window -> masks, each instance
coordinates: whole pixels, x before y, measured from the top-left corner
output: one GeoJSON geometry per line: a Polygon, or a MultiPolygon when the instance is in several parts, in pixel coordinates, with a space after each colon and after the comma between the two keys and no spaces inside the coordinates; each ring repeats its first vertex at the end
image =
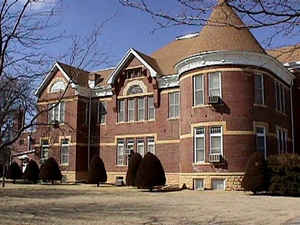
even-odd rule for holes
{"type": "Polygon", "coordinates": [[[263,75],[259,74],[257,74],[254,76],[255,82],[255,104],[262,104],[263,106],[264,102],[264,84],[263,75]]]}
{"type": "Polygon", "coordinates": [[[129,99],[128,102],[128,121],[134,121],[135,119],[135,99],[129,99]]]}
{"type": "Polygon", "coordinates": [[[267,155],[266,150],[266,136],[265,127],[256,127],[256,151],[259,152],[263,153],[265,158],[266,158],[267,155]]]}
{"type": "Polygon", "coordinates": [[[59,102],[61,103],[56,104],[58,103],[50,104],[49,106],[48,117],[48,121],[49,123],[53,123],[53,121],[58,121],[60,123],[64,122],[65,112],[65,103],[63,102],[59,102]]]}
{"type": "Polygon", "coordinates": [[[169,93],[169,118],[175,118],[179,117],[180,109],[179,110],[180,104],[180,93],[178,92],[172,92],[174,93],[169,93]]]}
{"type": "Polygon", "coordinates": [[[127,92],[127,95],[131,95],[136,94],[143,93],[143,89],[138,85],[133,85],[131,86],[130,86],[127,92]]]}
{"type": "Polygon", "coordinates": [[[147,151],[153,154],[155,154],[155,142],[154,137],[148,137],[147,140],[147,151]]]}
{"type": "Polygon", "coordinates": [[[276,104],[276,110],[280,112],[286,113],[286,101],[287,103],[286,98],[286,91],[283,85],[278,82],[275,82],[274,84],[275,88],[276,96],[275,94],[276,104]]]}
{"type": "Polygon", "coordinates": [[[202,75],[197,75],[199,76],[194,76],[194,105],[197,106],[195,105],[200,105],[204,104],[204,84],[203,79],[204,81],[204,76],[202,75]]]}
{"type": "Polygon", "coordinates": [[[41,153],[40,160],[42,164],[45,160],[49,159],[48,158],[49,146],[49,141],[47,140],[42,140],[41,143],[41,153]]]}
{"type": "Polygon", "coordinates": [[[50,92],[53,93],[61,91],[64,91],[66,87],[66,85],[64,81],[60,80],[61,81],[56,81],[52,86],[50,92]]]}
{"type": "Polygon", "coordinates": [[[145,101],[144,97],[139,97],[138,100],[138,121],[145,120],[145,101]]]}
{"type": "Polygon", "coordinates": [[[218,155],[222,155],[223,150],[222,149],[222,127],[211,127],[210,130],[210,154],[214,155],[214,154],[218,155]]]}
{"type": "Polygon", "coordinates": [[[104,124],[106,120],[107,109],[107,105],[106,102],[99,102],[98,105],[98,122],[102,124],[104,124]]]}
{"type": "Polygon", "coordinates": [[[225,190],[225,180],[223,179],[212,179],[211,181],[212,185],[212,189],[215,190],[225,190]]]}
{"type": "Polygon", "coordinates": [[[149,96],[148,99],[148,120],[154,120],[155,118],[155,111],[154,104],[154,100],[153,96],[149,96]]]}
{"type": "Polygon", "coordinates": [[[145,152],[144,139],[140,138],[141,139],[137,139],[137,151],[140,155],[141,154],[142,157],[144,157],[145,152]]]}
{"type": "Polygon", "coordinates": [[[194,140],[194,163],[203,162],[205,161],[205,128],[195,128],[194,133],[195,131],[194,140]]]}
{"type": "Polygon", "coordinates": [[[209,96],[217,96],[221,97],[221,73],[219,72],[215,72],[213,73],[209,73],[208,77],[209,79],[209,96]]]}
{"type": "Polygon", "coordinates": [[[125,152],[125,146],[124,139],[118,139],[117,142],[117,165],[127,165],[127,160],[125,152]]]}
{"type": "Polygon", "coordinates": [[[124,122],[125,120],[125,101],[123,100],[119,100],[118,103],[118,122],[124,122]]]}
{"type": "Polygon", "coordinates": [[[204,190],[204,180],[202,179],[194,179],[194,190],[204,190]]]}
{"type": "Polygon", "coordinates": [[[143,76],[143,73],[142,68],[136,68],[134,69],[129,69],[125,71],[126,77],[128,79],[139,77],[143,76]]]}
{"type": "Polygon", "coordinates": [[[69,162],[69,140],[67,139],[62,139],[61,142],[61,164],[68,164],[69,162]]]}
{"type": "Polygon", "coordinates": [[[278,152],[279,154],[283,153],[288,152],[288,134],[287,130],[280,127],[277,127],[276,131],[277,137],[277,146],[278,152]]]}

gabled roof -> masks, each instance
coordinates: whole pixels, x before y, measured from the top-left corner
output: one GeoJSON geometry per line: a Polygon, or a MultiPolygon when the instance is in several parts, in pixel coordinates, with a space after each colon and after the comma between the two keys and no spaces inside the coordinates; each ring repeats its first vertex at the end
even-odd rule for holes
{"type": "Polygon", "coordinates": [[[132,49],[129,49],[125,56],[122,59],[116,68],[112,73],[109,78],[107,82],[108,84],[112,84],[115,80],[117,76],[119,73],[130,60],[134,57],[135,57],[149,70],[152,77],[156,77],[158,73],[159,72],[155,69],[156,65],[156,62],[150,57],[137,51],[136,50],[131,48],[132,49]]]}
{"type": "Polygon", "coordinates": [[[71,80],[71,82],[75,84],[79,84],[80,86],[87,87],[88,85],[88,78],[89,72],[74,67],[60,62],[56,62],[53,66],[50,71],[45,77],[38,88],[37,89],[35,93],[38,97],[44,89],[49,83],[58,70],[59,71],[60,71],[68,82],[71,80]]]}
{"type": "Polygon", "coordinates": [[[171,74],[175,74],[174,65],[181,60],[197,53],[213,51],[244,51],[261,53],[265,54],[264,50],[252,34],[246,27],[246,26],[232,8],[222,1],[219,3],[212,12],[207,24],[198,35],[191,35],[190,38],[184,38],[175,40],[152,54],[151,57],[155,59],[163,75],[171,74]]]}
{"type": "Polygon", "coordinates": [[[104,69],[94,72],[96,74],[100,76],[99,82],[95,85],[98,86],[99,86],[107,84],[107,82],[111,74],[115,69],[115,66],[114,68],[110,68],[104,69]]]}

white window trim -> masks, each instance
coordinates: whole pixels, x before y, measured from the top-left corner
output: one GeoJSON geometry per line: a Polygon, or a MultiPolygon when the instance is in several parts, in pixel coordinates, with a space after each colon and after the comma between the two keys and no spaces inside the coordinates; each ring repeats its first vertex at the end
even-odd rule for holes
{"type": "MultiPolygon", "coordinates": [[[[259,76],[261,79],[261,87],[260,91],[263,93],[261,93],[262,99],[262,103],[259,103],[255,102],[255,104],[257,104],[264,105],[265,103],[264,88],[264,79],[263,74],[256,73],[255,76],[259,76]]],[[[255,93],[257,89],[255,86],[255,93]]],[[[255,94],[256,96],[256,93],[255,94]]],[[[256,99],[255,100],[256,102],[256,99]]]]}
{"type": "Polygon", "coordinates": [[[102,104],[103,106],[107,112],[107,103],[103,101],[99,101],[98,104],[98,123],[103,124],[107,123],[106,122],[106,114],[104,114],[102,115],[101,106],[102,104]],[[101,116],[103,116],[104,116],[104,122],[101,121],[101,116]]]}
{"type": "Polygon", "coordinates": [[[136,117],[135,119],[136,115],[135,116],[136,112],[136,98],[129,98],[127,102],[128,102],[127,109],[128,109],[127,112],[128,112],[127,114],[127,120],[128,122],[132,122],[135,121],[136,117]],[[130,104],[128,103],[132,101],[133,103],[133,108],[129,108],[130,104]],[[133,113],[133,117],[134,118],[130,119],[130,114],[129,112],[132,111],[133,113]]]}
{"type": "Polygon", "coordinates": [[[153,152],[151,153],[155,154],[156,150],[155,142],[155,138],[153,137],[148,137],[147,140],[147,152],[149,152],[149,146],[153,146],[153,152]],[[149,140],[153,140],[153,142],[151,141],[150,143],[149,140]]]}
{"type": "Polygon", "coordinates": [[[219,133],[211,134],[211,132],[209,129],[210,141],[210,149],[209,154],[215,154],[217,153],[212,153],[211,150],[212,142],[212,138],[210,137],[216,136],[220,136],[221,138],[221,150],[220,155],[224,156],[223,155],[223,127],[221,126],[211,126],[210,129],[213,127],[219,127],[221,128],[221,132],[219,133]]]}
{"type": "Polygon", "coordinates": [[[42,143],[43,140],[41,142],[41,149],[40,160],[43,161],[47,160],[49,157],[49,156],[48,154],[48,158],[45,158],[41,156],[44,155],[44,148],[47,148],[48,150],[47,149],[49,155],[49,150],[50,144],[49,146],[49,140],[47,139],[43,139],[46,140],[48,141],[48,144],[47,145],[43,144],[42,143]]]}
{"type": "Polygon", "coordinates": [[[63,144],[63,139],[61,139],[61,162],[60,160],[61,164],[62,165],[68,165],[69,163],[69,154],[70,140],[67,138],[63,138],[66,140],[68,140],[68,144],[63,144]],[[68,147],[68,153],[67,158],[68,158],[67,162],[63,163],[62,160],[62,147],[68,147]]]}
{"type": "Polygon", "coordinates": [[[118,117],[118,122],[125,122],[125,100],[118,100],[118,114],[117,119],[118,117]],[[120,116],[122,113],[122,118],[124,119],[120,120],[120,116]],[[121,101],[123,106],[122,108],[121,106],[121,101]]]}
{"type": "Polygon", "coordinates": [[[138,138],[137,141],[137,152],[142,155],[143,158],[145,154],[145,142],[143,138],[138,138]],[[140,146],[144,147],[143,148],[143,154],[142,154],[138,151],[140,146]]]}
{"type": "MultiPolygon", "coordinates": [[[[61,105],[66,103],[62,101],[58,103],[54,103],[50,104],[50,108],[53,108],[50,110],[51,114],[51,121],[49,122],[52,122],[56,120],[55,117],[55,109],[57,106],[58,110],[58,116],[57,121],[60,123],[64,123],[64,119],[62,122],[61,119],[61,105]]],[[[66,106],[67,105],[64,105],[64,111],[66,106]]],[[[62,113],[65,114],[65,112],[62,113]]]]}
{"type": "Polygon", "coordinates": [[[206,129],[203,127],[199,127],[199,128],[203,128],[204,130],[204,134],[196,134],[196,130],[197,128],[194,128],[194,162],[195,164],[200,163],[204,163],[206,158],[205,156],[206,154],[206,150],[205,152],[206,148],[205,141],[206,140],[205,135],[206,129]],[[203,161],[196,161],[196,157],[197,159],[196,154],[197,156],[196,147],[196,138],[199,137],[201,138],[202,136],[204,139],[204,156],[203,161]]]}
{"type": "Polygon", "coordinates": [[[147,99],[147,111],[148,109],[147,113],[148,115],[147,116],[147,120],[155,120],[155,113],[154,100],[154,96],[149,96],[147,99]],[[152,109],[153,107],[153,115],[154,113],[153,118],[150,118],[150,112],[149,114],[150,111],[150,107],[152,109]],[[153,103],[151,106],[149,103],[149,98],[152,98],[153,99],[153,103]]]}
{"type": "Polygon", "coordinates": [[[208,94],[210,97],[210,89],[211,91],[210,84],[211,81],[210,76],[211,74],[215,74],[218,73],[219,79],[220,96],[218,97],[222,98],[222,79],[221,81],[222,77],[222,72],[210,72],[212,73],[208,73],[208,81],[209,79],[208,86],[208,94]]]}
{"type": "Polygon", "coordinates": [[[263,137],[264,137],[264,157],[266,160],[267,156],[266,141],[266,127],[258,125],[257,124],[256,128],[262,128],[264,132],[263,134],[257,133],[256,131],[256,136],[263,137]]]}
{"type": "MultiPolygon", "coordinates": [[[[168,98],[168,103],[169,101],[168,108],[169,106],[168,111],[168,115],[169,113],[168,118],[172,119],[179,118],[180,118],[180,92],[176,91],[176,92],[169,93],[168,98]],[[171,116],[170,114],[171,110],[171,106],[175,107],[173,108],[176,109],[178,106],[178,115],[171,116]],[[171,105],[170,96],[173,95],[174,95],[174,100],[176,103],[176,95],[178,95],[178,105],[175,103],[171,105]]],[[[175,114],[176,114],[176,110],[175,109],[175,114]]]]}
{"type": "Polygon", "coordinates": [[[280,154],[287,153],[288,151],[288,130],[279,126],[277,126],[276,129],[276,134],[277,146],[278,154],[280,154]],[[280,144],[279,146],[279,142],[280,140],[280,144]]]}
{"type": "Polygon", "coordinates": [[[137,106],[138,104],[137,111],[137,115],[138,113],[137,118],[138,116],[137,120],[140,121],[144,121],[145,119],[145,110],[146,112],[145,107],[146,109],[145,104],[145,98],[143,97],[139,97],[137,100],[137,106]],[[140,103],[139,105],[140,100],[144,101],[143,102],[142,106],[143,106],[142,108],[140,103]],[[144,111],[143,112],[143,115],[140,115],[140,110],[144,111]],[[142,116],[142,118],[139,117],[142,116]]]}
{"type": "Polygon", "coordinates": [[[118,139],[117,142],[117,148],[116,161],[116,165],[119,166],[126,166],[125,161],[125,139],[118,139]],[[123,154],[119,154],[119,147],[123,147],[123,154]],[[119,155],[124,157],[121,159],[123,160],[119,160],[119,155]],[[122,161],[122,164],[119,163],[119,161],[122,161]],[[120,141],[123,141],[123,143],[120,143],[120,141]]]}
{"type": "Polygon", "coordinates": [[[193,77],[193,90],[194,100],[193,105],[196,106],[200,105],[204,105],[205,104],[204,100],[205,102],[204,93],[205,93],[204,86],[204,75],[197,75],[193,77]],[[202,86],[201,89],[197,89],[199,90],[197,91],[202,90],[203,93],[202,98],[202,102],[204,103],[200,104],[196,104],[196,91],[197,93],[196,86],[196,77],[201,77],[202,82],[202,86]]]}

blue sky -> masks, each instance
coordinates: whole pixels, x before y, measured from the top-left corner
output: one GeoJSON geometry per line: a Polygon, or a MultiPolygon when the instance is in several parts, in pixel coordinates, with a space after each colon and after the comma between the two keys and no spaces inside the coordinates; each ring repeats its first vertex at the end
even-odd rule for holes
{"type": "MultiPolygon", "coordinates": [[[[96,23],[100,23],[105,20],[111,17],[113,18],[104,26],[101,44],[104,50],[107,51],[112,59],[112,64],[117,64],[129,48],[134,48],[147,54],[149,54],[173,40],[178,36],[187,33],[199,31],[201,28],[194,26],[183,26],[164,29],[159,30],[153,33],[154,28],[157,26],[154,20],[148,15],[135,9],[124,7],[116,0],[84,0],[67,0],[63,3],[62,16],[62,22],[59,28],[61,30],[66,30],[67,33],[71,33],[84,34],[89,32],[96,23]]],[[[174,0],[170,0],[158,1],[152,0],[153,7],[156,8],[173,9],[174,0]]],[[[297,37],[290,37],[286,39],[276,39],[273,45],[278,46],[293,44],[297,41],[297,37]]],[[[254,31],[256,37],[262,44],[264,39],[269,35],[268,31],[262,29],[254,31]]],[[[58,46],[64,46],[63,42],[58,44],[58,46]]]]}

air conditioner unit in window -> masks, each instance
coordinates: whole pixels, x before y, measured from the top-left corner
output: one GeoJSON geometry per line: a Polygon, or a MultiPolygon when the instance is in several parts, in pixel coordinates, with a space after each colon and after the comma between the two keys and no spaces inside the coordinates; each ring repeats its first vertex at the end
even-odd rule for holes
{"type": "Polygon", "coordinates": [[[209,162],[215,163],[216,162],[221,162],[222,160],[222,155],[220,154],[209,154],[209,162]]]}
{"type": "Polygon", "coordinates": [[[209,100],[208,103],[211,104],[219,104],[220,102],[220,97],[218,96],[209,96],[209,100]]]}

